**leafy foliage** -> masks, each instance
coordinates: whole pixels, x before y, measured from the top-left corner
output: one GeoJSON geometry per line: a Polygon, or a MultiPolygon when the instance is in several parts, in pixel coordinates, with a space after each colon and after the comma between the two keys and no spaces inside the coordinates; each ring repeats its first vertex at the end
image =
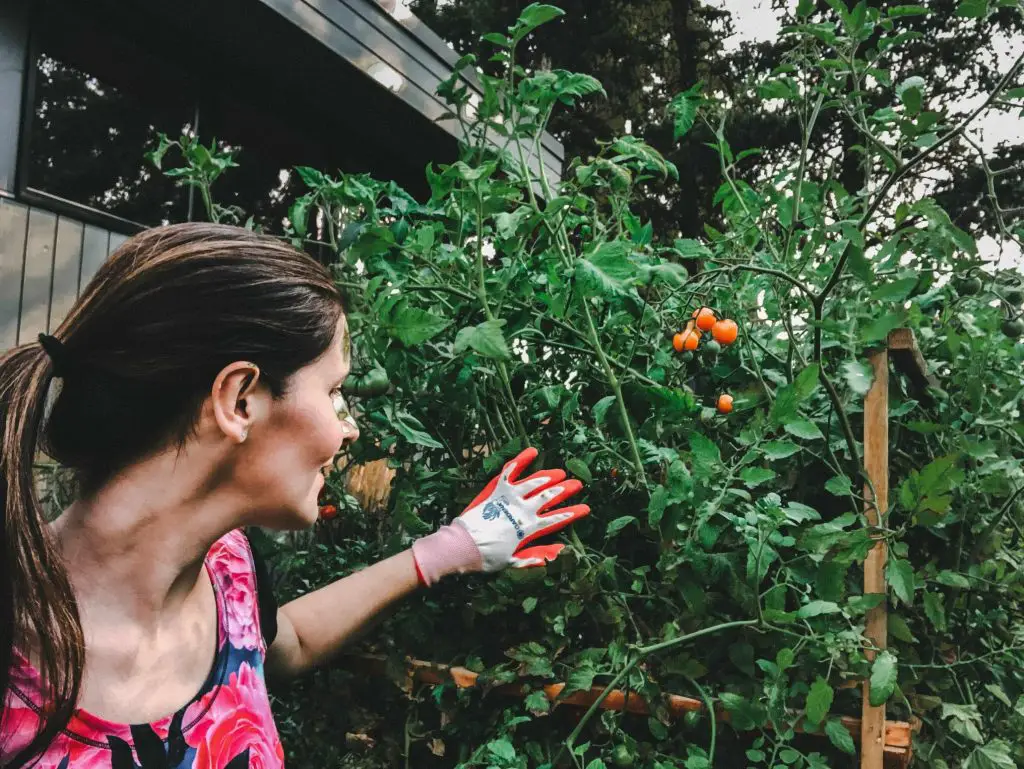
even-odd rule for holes
{"type": "MultiPolygon", "coordinates": [[[[928,766],[1009,767],[1024,757],[1019,491],[1024,488],[1021,367],[1024,348],[1000,329],[1021,314],[1020,276],[983,263],[974,240],[934,199],[901,193],[901,181],[971,129],[932,98],[936,83],[896,77],[889,64],[914,42],[915,12],[833,3],[829,14],[809,8],[786,33],[787,55],[759,85],[803,128],[797,149],[774,158],[770,182],[744,166],[728,140],[734,105],[690,92],[676,101],[676,129],[702,125],[720,159],[716,226],[705,226],[702,240],[666,238],[632,206],[644,190],[679,176],[671,159],[634,136],[615,137],[569,163],[562,179],[549,179],[531,165],[557,107],[600,94],[590,78],[514,64],[532,29],[561,15],[550,6],[530,5],[506,31],[487,36],[497,71],[478,73],[484,97],[474,105],[457,72],[440,88],[465,135],[459,162],[427,169],[432,196],[418,202],[391,182],[299,169],[308,190],[294,205],[285,237],[329,257],[347,299],[357,345],[358,375],[383,370],[394,389],[361,400],[363,438],[330,482],[330,494],[348,514],[282,544],[270,540],[284,593],[302,591],[406,547],[412,538],[454,518],[504,460],[529,443],[585,481],[593,514],[566,534],[569,547],[549,568],[444,583],[400,608],[366,646],[386,657],[392,687],[335,667],[297,685],[278,702],[290,751],[323,763],[325,736],[348,732],[351,765],[575,766],[792,766],[813,769],[842,763],[856,745],[839,716],[859,714],[863,692],[893,718],[921,717],[918,754],[928,766]],[[861,404],[874,376],[864,358],[897,326],[914,330],[930,367],[928,383],[896,375],[890,384],[891,500],[880,526],[865,518],[861,404]],[[649,705],[646,715],[587,712],[578,721],[536,688],[551,678],[567,682],[564,694],[596,686],[626,688],[649,705]],[[807,156],[821,121],[842,117],[856,125],[861,164],[855,188],[807,156]],[[667,341],[704,305],[741,322],[735,345],[680,357],[667,341]],[[386,508],[361,511],[342,483],[353,467],[383,458],[397,472],[386,508]],[[409,685],[403,657],[457,662],[481,674],[482,686],[409,685]],[[711,730],[706,713],[670,728],[663,694],[685,693],[728,712],[731,727],[711,730]],[[862,594],[862,562],[879,538],[889,545],[888,596],[862,594]],[[889,649],[870,654],[864,637],[865,613],[891,599],[889,649]],[[504,699],[490,687],[517,681],[528,688],[521,699],[504,699]],[[725,389],[737,396],[734,412],[719,416],[712,406],[725,389]],[[977,275],[982,286],[962,292],[962,278],[977,275]]],[[[986,104],[1005,110],[1020,60],[994,86],[986,104]]],[[[1002,234],[1020,238],[1020,224],[1003,210],[1002,234]]],[[[177,176],[203,185],[200,168],[190,163],[177,176]]]]}

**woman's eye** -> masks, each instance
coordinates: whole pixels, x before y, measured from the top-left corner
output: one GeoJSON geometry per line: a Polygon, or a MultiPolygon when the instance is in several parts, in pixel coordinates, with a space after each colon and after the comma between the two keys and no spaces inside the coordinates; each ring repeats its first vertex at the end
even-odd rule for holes
{"type": "Polygon", "coordinates": [[[341,420],[348,418],[350,415],[350,408],[339,387],[332,392],[332,404],[337,417],[341,420]]]}

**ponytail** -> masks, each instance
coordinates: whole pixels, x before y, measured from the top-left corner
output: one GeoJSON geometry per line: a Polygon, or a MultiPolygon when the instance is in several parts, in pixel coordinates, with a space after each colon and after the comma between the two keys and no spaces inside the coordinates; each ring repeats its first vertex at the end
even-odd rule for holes
{"type": "MultiPolygon", "coordinates": [[[[41,753],[67,724],[75,708],[82,683],[85,656],[82,626],[68,573],[48,526],[36,491],[33,468],[40,437],[47,394],[54,375],[53,363],[41,345],[33,343],[0,354],[0,502],[4,508],[0,523],[0,712],[10,693],[10,676],[15,649],[27,654],[31,651],[41,674],[46,706],[41,729],[10,764],[18,767],[41,753]]],[[[4,724],[0,720],[0,751],[13,734],[4,736],[4,724]]]]}

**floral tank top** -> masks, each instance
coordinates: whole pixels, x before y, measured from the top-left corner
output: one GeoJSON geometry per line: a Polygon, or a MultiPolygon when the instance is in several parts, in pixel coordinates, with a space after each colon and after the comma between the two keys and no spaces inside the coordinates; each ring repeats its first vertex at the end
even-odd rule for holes
{"type": "MultiPolygon", "coordinates": [[[[280,769],[285,765],[263,675],[269,628],[261,628],[261,619],[276,632],[276,617],[261,610],[256,581],[263,581],[263,564],[256,559],[245,534],[234,530],[215,543],[204,560],[215,590],[218,609],[218,647],[211,673],[199,693],[177,713],[150,724],[115,724],[80,710],[39,759],[27,764],[38,769],[280,769]]],[[[30,740],[39,726],[40,690],[38,671],[22,656],[15,654],[10,689],[0,721],[0,766],[5,766],[30,740]]]]}

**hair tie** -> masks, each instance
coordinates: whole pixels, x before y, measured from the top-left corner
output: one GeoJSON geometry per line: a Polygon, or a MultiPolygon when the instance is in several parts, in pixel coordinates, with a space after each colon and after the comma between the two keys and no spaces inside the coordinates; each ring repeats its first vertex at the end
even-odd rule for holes
{"type": "Polygon", "coordinates": [[[54,336],[41,333],[38,337],[38,341],[52,362],[54,370],[54,376],[62,378],[66,374],[68,361],[66,348],[62,342],[54,336]]]}

